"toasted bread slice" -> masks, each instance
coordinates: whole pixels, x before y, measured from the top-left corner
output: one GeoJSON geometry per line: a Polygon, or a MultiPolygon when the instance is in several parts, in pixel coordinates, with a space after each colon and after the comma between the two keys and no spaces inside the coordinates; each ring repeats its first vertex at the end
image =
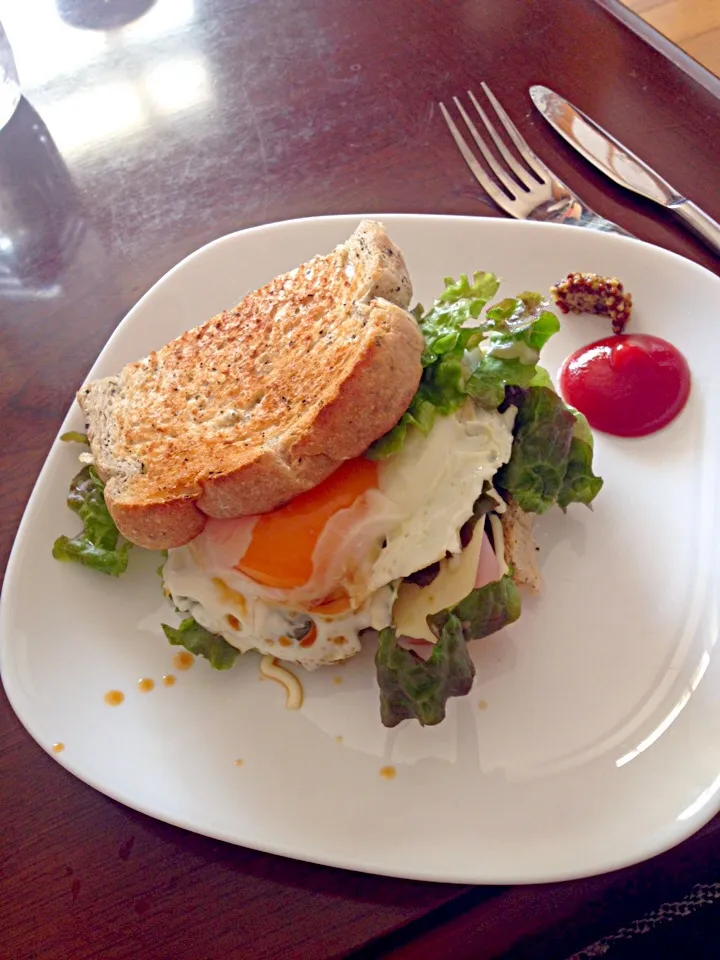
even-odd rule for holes
{"type": "Polygon", "coordinates": [[[380,224],[365,220],[347,242],[246,296],[233,310],[226,311],[110,377],[87,384],[77,395],[88,425],[88,436],[96,468],[104,482],[106,503],[122,535],[140,546],[159,549],[182,546],[200,533],[208,517],[229,518],[268,511],[318,484],[345,460],[359,455],[399,420],[416,391],[421,373],[422,334],[406,308],[413,293],[404,260],[380,224]]]}
{"type": "Polygon", "coordinates": [[[535,593],[539,592],[542,584],[542,578],[536,560],[536,544],[532,530],[535,515],[524,511],[514,500],[510,499],[506,510],[501,516],[505,549],[505,561],[513,570],[512,578],[518,586],[525,586],[535,593]]]}

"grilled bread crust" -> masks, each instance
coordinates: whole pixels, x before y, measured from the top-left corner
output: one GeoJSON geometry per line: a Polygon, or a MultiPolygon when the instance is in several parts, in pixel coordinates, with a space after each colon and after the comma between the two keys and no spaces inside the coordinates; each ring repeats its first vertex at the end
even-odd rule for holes
{"type": "Polygon", "coordinates": [[[105,481],[105,501],[120,531],[130,541],[151,549],[179,547],[200,534],[208,517],[229,518],[269,511],[321,482],[345,460],[359,455],[401,418],[417,388],[421,373],[422,334],[406,308],[413,293],[404,260],[380,224],[365,220],[347,242],[249,294],[235,307],[190,330],[147,357],[124,368],[119,375],[88,383],[77,395],[88,425],[88,437],[98,475],[105,481]]]}
{"type": "Polygon", "coordinates": [[[505,546],[505,561],[513,570],[512,579],[519,586],[527,587],[534,593],[538,593],[542,585],[542,579],[536,558],[537,548],[532,529],[535,515],[526,512],[511,498],[507,504],[507,509],[501,516],[505,546]]]}

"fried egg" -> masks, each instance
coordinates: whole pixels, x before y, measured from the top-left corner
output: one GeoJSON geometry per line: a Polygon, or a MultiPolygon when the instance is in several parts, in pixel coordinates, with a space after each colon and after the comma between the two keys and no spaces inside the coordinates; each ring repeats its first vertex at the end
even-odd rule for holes
{"type": "Polygon", "coordinates": [[[309,667],[346,659],[360,650],[360,633],[367,628],[380,629],[391,624],[393,605],[403,578],[461,549],[459,534],[485,484],[511,456],[514,408],[502,413],[482,410],[469,403],[453,415],[438,418],[427,436],[411,428],[400,452],[379,463],[363,457],[346,462],[320,485],[266,515],[228,520],[209,520],[203,532],[190,545],[170,551],[163,573],[165,586],[176,607],[242,651],[252,649],[309,667]]]}

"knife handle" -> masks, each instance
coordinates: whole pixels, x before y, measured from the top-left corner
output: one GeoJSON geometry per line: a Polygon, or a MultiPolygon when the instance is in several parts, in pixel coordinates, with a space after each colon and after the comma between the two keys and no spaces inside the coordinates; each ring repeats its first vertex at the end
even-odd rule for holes
{"type": "Polygon", "coordinates": [[[716,253],[720,254],[720,224],[707,214],[694,203],[685,198],[675,203],[670,204],[667,208],[680,217],[696,235],[708,245],[716,253]]]}

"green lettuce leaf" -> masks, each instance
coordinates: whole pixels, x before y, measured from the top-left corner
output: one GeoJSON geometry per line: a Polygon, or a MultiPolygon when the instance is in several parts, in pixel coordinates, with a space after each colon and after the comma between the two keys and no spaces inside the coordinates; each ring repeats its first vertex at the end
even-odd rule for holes
{"type": "Polygon", "coordinates": [[[529,385],[530,386],[537,386],[546,387],[554,391],[554,387],[550,376],[547,370],[540,366],[536,366],[535,373],[529,385]]]}
{"type": "Polygon", "coordinates": [[[540,350],[560,328],[559,320],[554,314],[542,308],[544,304],[540,294],[524,293],[518,297],[505,299],[488,310],[483,326],[490,349],[481,355],[475,368],[466,385],[466,393],[487,409],[495,409],[500,406],[505,398],[505,386],[529,387],[537,373],[540,350]]]}
{"type": "Polygon", "coordinates": [[[83,523],[83,531],[75,537],[60,536],[55,542],[52,551],[55,559],[67,562],[77,562],[109,575],[118,576],[126,570],[131,543],[124,542],[118,547],[119,532],[106,506],[103,493],[104,485],[91,466],[85,466],[72,480],[67,500],[68,507],[79,516],[83,523]]]}
{"type": "Polygon", "coordinates": [[[594,438],[587,418],[578,410],[568,404],[568,408],[575,418],[575,423],[573,433],[574,437],[588,446],[593,450],[594,444],[594,438]]]}
{"type": "Polygon", "coordinates": [[[570,503],[577,502],[589,505],[598,494],[603,485],[603,479],[594,474],[592,467],[593,450],[591,446],[573,436],[570,447],[568,464],[566,472],[557,500],[558,505],[565,510],[570,503]]]}
{"type": "Polygon", "coordinates": [[[435,725],[444,719],[449,697],[466,695],[472,686],[475,669],[467,647],[467,640],[485,637],[517,619],[520,614],[520,594],[508,575],[501,579],[474,590],[460,603],[428,618],[428,622],[438,639],[428,660],[423,660],[416,652],[400,647],[393,627],[381,630],[376,657],[377,676],[380,692],[382,724],[392,728],[405,719],[416,718],[423,725],[435,725]]]}
{"type": "MultiPolygon", "coordinates": [[[[365,455],[372,460],[382,460],[398,452],[402,448],[409,427],[416,427],[426,436],[432,427],[440,405],[447,406],[447,404],[435,404],[431,398],[435,392],[435,388],[429,384],[424,385],[422,381],[408,409],[396,426],[374,443],[365,455]]],[[[447,413],[451,413],[453,409],[447,409],[447,413]]]]}
{"type": "Polygon", "coordinates": [[[240,652],[222,637],[212,633],[198,623],[191,617],[186,617],[177,628],[162,623],[162,628],[169,642],[174,645],[182,646],[194,655],[206,658],[214,669],[223,670],[231,668],[240,652]]]}
{"type": "Polygon", "coordinates": [[[476,345],[483,335],[482,326],[464,326],[470,321],[477,321],[486,305],[497,291],[500,282],[494,274],[477,272],[471,281],[463,274],[457,282],[450,278],[445,278],[445,290],[426,314],[420,305],[413,311],[425,340],[425,348],[421,359],[423,371],[418,389],[408,409],[396,426],[372,445],[367,454],[371,459],[381,460],[401,450],[409,427],[417,427],[425,436],[429,433],[437,415],[449,415],[460,407],[466,398],[465,383],[467,376],[464,360],[465,351],[476,345]]]}
{"type": "Polygon", "coordinates": [[[162,558],[161,562],[156,569],[157,575],[162,578],[164,577],[164,568],[168,558],[168,550],[166,549],[160,550],[162,558]]]}
{"type": "Polygon", "coordinates": [[[428,624],[435,635],[439,637],[448,618],[453,615],[460,619],[466,640],[481,639],[499,630],[518,619],[521,613],[521,599],[519,591],[509,573],[500,579],[473,590],[467,597],[455,605],[428,617],[428,624]]]}
{"type": "Polygon", "coordinates": [[[564,511],[570,503],[577,502],[589,505],[599,492],[603,485],[603,480],[593,473],[592,464],[594,440],[587,420],[584,415],[572,407],[568,407],[575,417],[575,422],[569,455],[568,465],[561,489],[558,495],[558,504],[564,511]]]}
{"type": "Polygon", "coordinates": [[[512,497],[526,512],[543,513],[556,502],[563,510],[573,501],[589,505],[602,488],[603,482],[592,470],[593,438],[588,422],[580,412],[569,406],[554,392],[549,376],[543,368],[538,367],[529,389],[514,392],[512,399],[517,408],[511,459],[497,474],[497,487],[512,497]]]}
{"type": "Polygon", "coordinates": [[[422,316],[420,309],[417,318],[426,343],[422,359],[423,366],[427,367],[432,365],[443,356],[454,356],[459,346],[465,347],[475,328],[463,326],[471,320],[477,320],[485,306],[498,290],[500,282],[494,274],[476,272],[471,283],[465,274],[456,282],[451,278],[445,278],[445,289],[428,313],[422,316]]]}
{"type": "Polygon", "coordinates": [[[560,323],[556,315],[548,310],[543,309],[546,304],[539,293],[526,292],[515,298],[507,298],[491,308],[487,311],[485,325],[488,334],[494,344],[515,344],[522,343],[538,353],[553,335],[559,331],[560,323]]]}
{"type": "MultiPolygon", "coordinates": [[[[589,505],[600,491],[604,481],[594,473],[592,467],[594,440],[588,421],[583,414],[566,403],[566,408],[575,418],[565,474],[557,498],[558,504],[564,511],[570,503],[576,502],[589,505]]],[[[544,387],[554,392],[554,388],[549,374],[543,367],[537,366],[534,375],[529,383],[529,387],[544,387]]],[[[516,385],[523,387],[523,382],[516,385]]]]}
{"type": "Polygon", "coordinates": [[[72,442],[85,445],[89,445],[89,443],[87,435],[83,433],[75,431],[68,431],[60,436],[60,440],[64,442],[72,442]]]}
{"type": "Polygon", "coordinates": [[[543,513],[555,503],[563,486],[568,467],[575,423],[575,418],[562,399],[549,387],[530,387],[512,400],[517,408],[511,459],[497,474],[496,486],[506,492],[527,512],[543,513]]]}
{"type": "Polygon", "coordinates": [[[422,356],[423,372],[419,387],[408,409],[397,425],[370,448],[368,455],[371,459],[383,459],[401,450],[409,428],[416,427],[426,436],[432,427],[436,416],[452,414],[470,397],[486,409],[497,409],[505,400],[505,387],[512,386],[527,388],[532,384],[541,348],[559,328],[558,317],[544,308],[545,302],[538,293],[523,293],[519,297],[504,299],[481,314],[500,286],[497,277],[490,273],[475,273],[471,282],[464,274],[457,282],[446,277],[444,291],[427,314],[419,306],[414,312],[425,340],[425,348],[422,356]],[[484,340],[482,350],[474,349],[484,340]]]}
{"type": "Polygon", "coordinates": [[[497,409],[505,400],[505,386],[529,387],[536,372],[535,366],[523,363],[518,359],[503,359],[497,356],[487,355],[481,359],[468,381],[466,387],[467,394],[477,401],[479,405],[487,409],[497,409]]]}
{"type": "Polygon", "coordinates": [[[459,620],[450,616],[429,659],[425,661],[417,653],[399,646],[394,628],[388,627],[381,631],[376,655],[377,677],[380,688],[381,720],[385,727],[394,727],[404,719],[415,718],[423,725],[436,725],[445,718],[447,698],[455,696],[465,696],[470,690],[476,673],[459,620]]]}

